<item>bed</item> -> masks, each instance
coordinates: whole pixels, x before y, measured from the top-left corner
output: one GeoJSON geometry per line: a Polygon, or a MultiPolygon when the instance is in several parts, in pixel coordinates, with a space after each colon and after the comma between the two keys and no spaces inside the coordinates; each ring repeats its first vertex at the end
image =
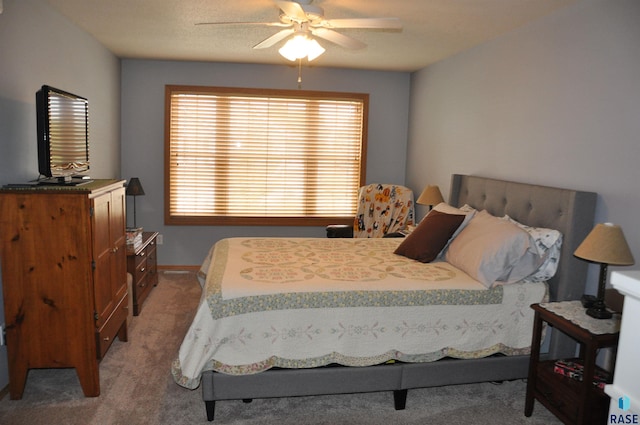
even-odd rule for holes
{"type": "MultiPolygon", "coordinates": [[[[171,370],[177,383],[191,389],[201,386],[208,420],[214,420],[215,401],[224,400],[381,391],[393,391],[396,410],[405,408],[408,389],[521,378],[527,377],[532,321],[529,304],[540,301],[578,299],[583,293],[588,265],[571,255],[593,226],[597,194],[465,175],[453,175],[449,205],[466,208],[463,219],[482,215],[494,218],[507,215],[521,226],[555,229],[563,236],[556,273],[546,282],[520,282],[514,271],[508,284],[496,285],[471,271],[461,271],[454,255],[464,237],[473,227],[467,219],[468,232],[448,235],[446,262],[439,259],[425,263],[397,255],[409,241],[396,238],[375,239],[233,238],[217,242],[201,269],[204,288],[199,307],[171,370]],[[242,284],[231,283],[234,275],[242,284]]],[[[551,332],[548,344],[549,356],[574,355],[575,342],[551,332]]]]}

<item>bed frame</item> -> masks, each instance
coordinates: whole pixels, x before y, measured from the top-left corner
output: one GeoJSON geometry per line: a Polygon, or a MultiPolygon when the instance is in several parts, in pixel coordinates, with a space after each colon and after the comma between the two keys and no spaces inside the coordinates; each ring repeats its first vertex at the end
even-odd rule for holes
{"type": "MultiPolygon", "coordinates": [[[[253,375],[235,376],[209,371],[203,373],[201,382],[208,421],[214,420],[215,401],[262,398],[387,391],[393,391],[395,407],[398,411],[405,408],[408,389],[481,382],[519,379],[527,377],[529,355],[515,356],[495,356],[479,359],[460,360],[447,358],[429,363],[398,363],[365,367],[330,366],[311,369],[274,369],[253,375]]],[[[597,194],[593,193],[506,181],[474,176],[453,175],[449,203],[455,206],[469,205],[479,210],[484,209],[496,216],[508,215],[519,222],[532,226],[557,229],[563,233],[564,240],[557,275],[549,281],[550,300],[574,300],[582,297],[589,263],[575,259],[573,252],[593,227],[597,194]]],[[[577,343],[557,332],[551,332],[547,357],[552,358],[574,356],[577,343]]]]}

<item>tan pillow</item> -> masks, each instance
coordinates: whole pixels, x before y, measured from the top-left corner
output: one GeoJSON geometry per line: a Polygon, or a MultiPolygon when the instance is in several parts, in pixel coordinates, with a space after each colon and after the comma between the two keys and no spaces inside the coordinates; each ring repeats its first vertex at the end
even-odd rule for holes
{"type": "Polygon", "coordinates": [[[463,221],[466,216],[448,214],[437,211],[431,211],[420,223],[413,232],[408,235],[393,253],[423,262],[430,262],[435,259],[453,234],[463,221]]]}
{"type": "Polygon", "coordinates": [[[481,211],[474,216],[466,227],[450,244],[446,254],[446,260],[456,267],[462,270],[489,288],[497,282],[510,283],[518,281],[533,273],[539,266],[543,259],[538,256],[529,234],[512,223],[493,216],[485,211],[481,211]]]}

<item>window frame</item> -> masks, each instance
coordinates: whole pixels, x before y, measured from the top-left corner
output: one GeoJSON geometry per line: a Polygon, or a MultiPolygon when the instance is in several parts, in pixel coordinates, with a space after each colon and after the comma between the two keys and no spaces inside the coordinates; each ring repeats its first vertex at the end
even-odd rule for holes
{"type": "MultiPolygon", "coordinates": [[[[291,216],[221,216],[171,215],[171,176],[170,172],[171,164],[170,154],[171,150],[171,97],[174,92],[187,92],[228,96],[238,95],[242,96],[275,97],[297,99],[314,99],[358,101],[362,102],[362,135],[360,143],[360,158],[358,178],[358,187],[362,186],[366,180],[369,94],[365,93],[350,93],[323,91],[239,88],[204,86],[180,85],[165,85],[165,92],[164,180],[164,187],[165,225],[228,225],[293,226],[325,226],[331,224],[353,224],[354,216],[329,216],[319,217],[291,216]]],[[[358,192],[353,194],[356,209],[358,192]]]]}

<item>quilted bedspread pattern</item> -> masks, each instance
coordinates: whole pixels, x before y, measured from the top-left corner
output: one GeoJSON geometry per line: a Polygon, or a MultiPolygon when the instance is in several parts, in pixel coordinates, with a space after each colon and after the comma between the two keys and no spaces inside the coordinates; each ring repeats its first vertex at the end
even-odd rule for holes
{"type": "Polygon", "coordinates": [[[273,367],[306,368],[336,363],[348,366],[368,366],[394,360],[409,362],[435,361],[443,357],[474,358],[499,353],[510,355],[529,353],[533,313],[528,305],[546,300],[547,286],[543,283],[518,283],[489,289],[446,262],[420,263],[392,253],[400,242],[396,238],[378,239],[250,238],[231,238],[216,243],[201,268],[202,299],[172,367],[172,373],[177,383],[188,388],[197,388],[202,371],[210,370],[236,375],[257,373],[273,367]]]}

